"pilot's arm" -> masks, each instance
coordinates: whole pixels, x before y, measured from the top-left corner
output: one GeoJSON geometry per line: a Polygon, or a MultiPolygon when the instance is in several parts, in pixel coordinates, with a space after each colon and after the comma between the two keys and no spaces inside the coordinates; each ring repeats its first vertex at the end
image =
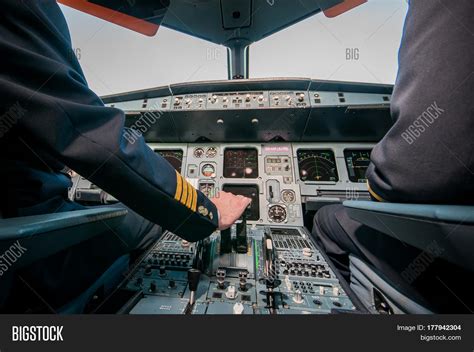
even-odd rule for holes
{"type": "Polygon", "coordinates": [[[399,71],[392,99],[392,116],[396,120],[393,127],[374,149],[371,156],[372,162],[367,173],[369,187],[373,200],[397,202],[460,204],[474,202],[474,106],[472,95],[474,88],[474,47],[473,43],[474,23],[474,1],[448,1],[412,0],[406,21],[402,43],[399,53],[399,71]]]}
{"type": "MultiPolygon", "coordinates": [[[[26,111],[25,115],[15,122],[24,134],[23,138],[30,146],[39,145],[60,161],[108,192],[141,215],[190,241],[197,241],[211,234],[219,225],[219,216],[215,204],[193,187],[163,158],[152,151],[141,136],[135,141],[124,138],[124,114],[121,110],[105,107],[100,99],[89,89],[79,64],[73,52],[66,22],[60,9],[54,0],[31,1],[20,1],[7,0],[2,3],[0,31],[0,51],[2,55],[2,67],[0,73],[0,94],[3,107],[19,105],[26,111]]],[[[117,74],[127,74],[127,67],[117,74]]]]}

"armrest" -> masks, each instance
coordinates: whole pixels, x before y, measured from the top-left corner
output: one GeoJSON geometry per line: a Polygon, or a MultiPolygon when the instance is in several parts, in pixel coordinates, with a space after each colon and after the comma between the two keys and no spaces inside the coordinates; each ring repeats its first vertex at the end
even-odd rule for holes
{"type": "Polygon", "coordinates": [[[24,217],[0,219],[0,253],[5,253],[11,249],[17,254],[12,268],[16,270],[32,263],[37,260],[47,257],[113,229],[119,224],[121,220],[127,213],[125,209],[109,207],[101,208],[24,217]]]}
{"type": "Polygon", "coordinates": [[[472,256],[472,248],[474,248],[474,206],[430,205],[383,203],[364,201],[347,201],[343,203],[350,217],[359,222],[432,255],[438,257],[465,268],[474,270],[474,256],[472,256]]]}

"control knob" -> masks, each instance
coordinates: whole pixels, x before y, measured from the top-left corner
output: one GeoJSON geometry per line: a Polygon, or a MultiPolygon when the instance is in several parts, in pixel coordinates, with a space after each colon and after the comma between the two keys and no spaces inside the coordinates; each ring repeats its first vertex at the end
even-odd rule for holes
{"type": "Polygon", "coordinates": [[[304,302],[303,295],[302,297],[302,292],[299,290],[297,290],[294,295],[293,299],[295,303],[300,304],[304,302]]]}

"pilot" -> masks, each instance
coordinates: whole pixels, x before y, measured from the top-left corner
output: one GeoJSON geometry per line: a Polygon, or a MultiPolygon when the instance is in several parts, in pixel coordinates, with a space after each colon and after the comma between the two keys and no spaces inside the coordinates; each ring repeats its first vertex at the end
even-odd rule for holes
{"type": "Polygon", "coordinates": [[[124,114],[121,110],[105,107],[100,98],[91,91],[71,46],[71,39],[65,19],[55,0],[27,1],[5,0],[2,4],[0,27],[0,50],[2,54],[2,67],[0,73],[0,181],[1,187],[0,204],[1,214],[6,218],[76,210],[85,208],[68,200],[68,189],[71,185],[68,168],[72,169],[121,201],[118,206],[128,209],[128,214],[116,231],[93,239],[39,262],[21,274],[21,283],[53,308],[58,307],[74,298],[97,279],[113,261],[123,254],[142,250],[159,238],[162,228],[171,231],[189,241],[198,241],[210,235],[213,231],[229,227],[241,216],[251,199],[222,192],[211,200],[197,190],[165,160],[148,147],[143,138],[124,138],[131,133],[124,126],[124,114]]]}
{"type": "MultiPolygon", "coordinates": [[[[474,24],[474,1],[445,1],[411,0],[399,54],[399,70],[391,102],[391,108],[394,124],[387,134],[375,147],[371,155],[371,163],[367,171],[368,187],[373,201],[384,202],[430,204],[474,204],[474,106],[472,95],[474,88],[474,48],[473,44],[474,24]]],[[[314,219],[313,235],[346,279],[350,280],[349,255],[353,254],[377,269],[404,292],[424,303],[440,311],[454,312],[453,306],[459,306],[461,310],[466,308],[453,294],[460,297],[464,294],[473,295],[466,290],[467,277],[472,277],[472,273],[466,273],[443,262],[436,261],[413,282],[404,279],[403,272],[422,253],[406,244],[379,233],[351,219],[342,205],[332,205],[320,208],[314,219]],[[422,300],[429,296],[429,303],[422,300]]]]}

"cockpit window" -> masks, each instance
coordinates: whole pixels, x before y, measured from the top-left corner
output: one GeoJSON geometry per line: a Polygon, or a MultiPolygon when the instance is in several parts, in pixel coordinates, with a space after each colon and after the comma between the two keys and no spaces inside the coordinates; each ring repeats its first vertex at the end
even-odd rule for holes
{"type": "MultiPolygon", "coordinates": [[[[322,14],[318,14],[251,45],[250,50],[250,78],[287,77],[301,77],[324,80],[336,80],[394,84],[398,66],[397,56],[407,5],[406,0],[372,0],[362,6],[335,18],[327,18],[322,14]]],[[[71,31],[74,49],[92,89],[100,96],[185,82],[227,79],[227,51],[225,47],[162,27],[155,37],[147,37],[69,8],[62,6],[71,31]]]]}
{"type": "Polygon", "coordinates": [[[90,86],[98,95],[105,95],[168,85],[168,84],[208,80],[227,80],[227,53],[226,48],[194,37],[171,30],[162,26],[155,37],[148,37],[61,5],[69,26],[73,42],[73,47],[86,76],[90,86]]]}
{"type": "Polygon", "coordinates": [[[394,84],[398,66],[397,55],[402,33],[403,24],[408,7],[406,0],[371,0],[362,6],[335,18],[328,18],[321,14],[313,16],[252,45],[250,51],[250,77],[258,78],[269,77],[307,77],[315,79],[394,84]]]}

